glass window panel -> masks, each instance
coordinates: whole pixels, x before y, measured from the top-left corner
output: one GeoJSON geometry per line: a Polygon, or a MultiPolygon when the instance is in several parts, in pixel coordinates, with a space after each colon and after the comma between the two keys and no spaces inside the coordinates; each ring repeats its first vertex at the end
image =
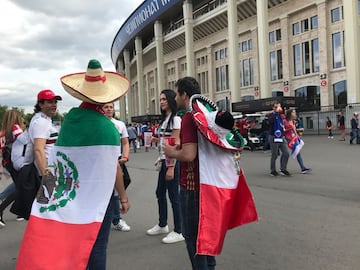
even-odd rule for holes
{"type": "Polygon", "coordinates": [[[276,53],[277,52],[274,51],[270,52],[270,73],[271,81],[277,80],[276,62],[276,53]]]}
{"type": "Polygon", "coordinates": [[[342,57],[341,38],[341,33],[339,32],[332,34],[332,44],[333,62],[333,68],[338,68],[342,67],[342,57]]]}
{"type": "Polygon", "coordinates": [[[311,18],[311,29],[317,29],[318,27],[318,17],[317,15],[312,17],[311,18]]]}
{"type": "Polygon", "coordinates": [[[281,40],[281,29],[277,29],[276,32],[276,40],[279,41],[281,40]]]}
{"type": "Polygon", "coordinates": [[[301,22],[301,32],[305,32],[309,30],[309,20],[307,19],[303,20],[301,22]]]}
{"type": "Polygon", "coordinates": [[[294,68],[294,76],[298,76],[301,75],[301,59],[300,48],[300,44],[297,44],[293,46],[293,50],[294,68]]]}
{"type": "Polygon", "coordinates": [[[341,17],[340,16],[340,8],[338,7],[339,8],[332,9],[331,12],[331,22],[333,23],[339,21],[340,21],[341,17]]]}
{"type": "Polygon", "coordinates": [[[254,59],[252,58],[249,59],[250,63],[250,85],[254,85],[254,59]]]}
{"type": "Polygon", "coordinates": [[[269,33],[269,42],[270,44],[275,42],[275,33],[276,32],[272,31],[270,32],[269,33]]]}
{"type": "Polygon", "coordinates": [[[277,52],[277,63],[278,75],[278,79],[282,79],[283,77],[283,69],[282,56],[282,52],[283,51],[279,50],[277,52]]]}
{"type": "Polygon", "coordinates": [[[303,74],[309,74],[310,72],[310,55],[309,42],[303,42],[302,45],[302,58],[303,70],[303,74]]]}
{"type": "Polygon", "coordinates": [[[249,63],[248,59],[244,60],[243,59],[243,63],[244,79],[244,86],[249,86],[249,63]]]}
{"type": "Polygon", "coordinates": [[[293,26],[293,35],[296,35],[300,33],[299,23],[297,22],[298,23],[294,23],[293,26]]]}
{"type": "Polygon", "coordinates": [[[319,56],[319,44],[318,39],[315,39],[311,41],[312,57],[312,72],[319,72],[319,61],[320,63],[319,56]]]}

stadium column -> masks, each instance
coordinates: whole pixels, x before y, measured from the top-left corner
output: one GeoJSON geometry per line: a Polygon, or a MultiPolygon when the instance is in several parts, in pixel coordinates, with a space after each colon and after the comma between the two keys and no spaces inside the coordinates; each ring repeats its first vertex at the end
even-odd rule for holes
{"type": "Polygon", "coordinates": [[[195,72],[194,51],[194,47],[193,26],[194,28],[193,21],[193,8],[192,4],[190,0],[185,0],[183,4],[183,15],[184,19],[185,35],[185,46],[186,52],[187,72],[187,76],[190,76],[195,77],[195,72]]]}
{"type": "Polygon", "coordinates": [[[164,89],[165,89],[165,84],[164,67],[163,46],[163,32],[162,23],[158,20],[156,20],[154,26],[155,41],[156,47],[156,52],[157,74],[157,87],[155,99],[155,110],[158,111],[159,109],[159,101],[158,97],[160,96],[160,92],[164,89]]]}
{"type": "MultiPolygon", "coordinates": [[[[287,81],[290,84],[290,78],[291,78],[290,74],[290,70],[292,70],[290,64],[291,63],[293,62],[289,54],[289,45],[288,47],[289,36],[288,31],[289,19],[287,13],[279,18],[280,19],[281,39],[281,44],[282,66],[283,82],[287,81]]],[[[285,91],[283,96],[288,95],[296,95],[294,94],[296,93],[292,92],[291,85],[287,85],[290,89],[290,92],[289,90],[287,95],[285,91]],[[292,94],[289,93],[294,93],[292,94]]],[[[279,69],[279,65],[277,65],[278,71],[280,74],[279,69]]],[[[276,56],[279,57],[279,55],[276,56]]],[[[279,58],[278,61],[279,63],[279,58]]]]}
{"type": "Polygon", "coordinates": [[[212,58],[213,60],[213,48],[210,44],[208,47],[207,45],[207,57],[208,61],[207,61],[208,79],[207,77],[208,83],[208,88],[207,90],[209,94],[209,96],[211,100],[215,100],[215,87],[213,84],[214,79],[213,78],[214,74],[212,71],[214,70],[213,63],[212,58]]]}
{"type": "Polygon", "coordinates": [[[127,117],[129,118],[127,120],[130,124],[131,120],[131,116],[134,116],[133,112],[133,94],[131,81],[130,66],[131,68],[130,59],[130,54],[128,50],[126,48],[123,52],[124,61],[125,67],[125,76],[128,78],[130,82],[130,86],[127,94],[128,106],[128,113],[127,117]]]}
{"type": "Polygon", "coordinates": [[[229,99],[230,109],[231,111],[231,103],[241,101],[240,82],[239,73],[240,75],[239,68],[239,63],[238,46],[239,40],[238,36],[237,13],[237,1],[227,1],[228,33],[229,65],[229,83],[230,95],[229,99]]]}
{"type": "Polygon", "coordinates": [[[346,70],[347,78],[347,103],[360,103],[360,78],[359,74],[360,66],[359,50],[360,46],[360,41],[359,37],[360,33],[358,24],[359,20],[358,7],[358,0],[343,0],[344,13],[345,43],[346,70]]]}
{"type": "Polygon", "coordinates": [[[257,15],[258,37],[258,46],[259,68],[259,73],[260,95],[261,98],[268,98],[272,96],[272,93],[270,81],[270,72],[269,49],[268,42],[269,44],[268,37],[268,0],[264,0],[260,1],[256,1],[257,7],[257,15]]]}
{"type": "Polygon", "coordinates": [[[138,104],[135,105],[137,105],[139,109],[138,108],[139,115],[144,115],[145,113],[145,98],[146,98],[144,86],[143,71],[143,54],[142,41],[141,37],[137,36],[135,39],[136,60],[137,64],[137,72],[138,92],[138,104]]]}
{"type": "MultiPolygon", "coordinates": [[[[125,121],[127,120],[126,109],[126,95],[125,95],[119,99],[119,107],[120,119],[125,121]]],[[[117,68],[117,72],[122,73],[120,74],[125,74],[124,69],[124,62],[122,58],[120,58],[118,59],[117,68]]]]}
{"type": "MultiPolygon", "coordinates": [[[[319,74],[329,74],[328,66],[332,66],[332,60],[331,54],[329,50],[328,40],[328,36],[327,31],[328,33],[327,20],[328,12],[327,7],[326,0],[317,1],[318,27],[318,36],[319,58],[319,68],[320,66],[319,74]]],[[[329,106],[333,105],[333,96],[332,91],[329,91],[329,86],[330,82],[329,81],[330,77],[328,77],[327,85],[320,87],[320,102],[321,106],[329,106]]],[[[320,76],[317,84],[320,86],[320,76]]]]}

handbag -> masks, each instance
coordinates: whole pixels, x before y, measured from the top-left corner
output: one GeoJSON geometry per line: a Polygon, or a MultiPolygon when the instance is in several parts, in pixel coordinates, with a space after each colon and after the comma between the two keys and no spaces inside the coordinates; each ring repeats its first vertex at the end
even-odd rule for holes
{"type": "Polygon", "coordinates": [[[120,164],[123,174],[123,178],[124,184],[125,189],[127,189],[127,188],[130,184],[131,183],[131,179],[127,169],[125,165],[126,164],[120,164]]]}

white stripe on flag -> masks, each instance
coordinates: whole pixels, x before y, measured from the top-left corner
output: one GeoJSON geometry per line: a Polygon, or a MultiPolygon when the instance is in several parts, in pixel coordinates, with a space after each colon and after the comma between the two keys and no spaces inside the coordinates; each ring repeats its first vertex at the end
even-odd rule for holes
{"type": "Polygon", "coordinates": [[[238,180],[239,176],[237,173],[232,153],[232,151],[228,151],[214,145],[206,139],[198,132],[198,142],[201,147],[198,147],[199,151],[199,165],[200,183],[215,186],[221,188],[226,188],[235,189],[238,185],[238,180]],[[205,170],[201,168],[207,168],[205,170]]]}
{"type": "Polygon", "coordinates": [[[55,146],[49,158],[48,164],[52,164],[52,161],[60,161],[65,166],[70,167],[60,158],[54,155],[59,151],[65,154],[69,161],[73,162],[77,169],[78,173],[78,188],[75,189],[76,195],[74,199],[68,201],[64,207],[59,207],[54,211],[50,211],[40,212],[40,207],[47,206],[52,203],[50,200],[49,204],[40,204],[35,200],[32,207],[32,214],[38,217],[67,223],[78,224],[85,224],[97,221],[102,222],[114,185],[117,165],[117,159],[108,157],[119,156],[119,146],[112,146],[107,145],[103,146],[91,146],[73,147],[55,146]]]}

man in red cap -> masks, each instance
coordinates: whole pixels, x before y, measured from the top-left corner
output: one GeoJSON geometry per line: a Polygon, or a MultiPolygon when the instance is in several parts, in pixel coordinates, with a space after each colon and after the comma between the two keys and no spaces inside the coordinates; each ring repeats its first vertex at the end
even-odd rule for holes
{"type": "Polygon", "coordinates": [[[52,124],[51,117],[56,113],[57,109],[57,104],[58,100],[62,100],[61,96],[57,95],[50,89],[46,89],[40,91],[37,96],[37,102],[34,109],[35,114],[31,120],[29,127],[29,136],[34,148],[35,163],[40,175],[44,175],[46,171],[47,162],[47,158],[50,151],[54,145],[56,141],[58,135],[58,131],[52,124]]]}

